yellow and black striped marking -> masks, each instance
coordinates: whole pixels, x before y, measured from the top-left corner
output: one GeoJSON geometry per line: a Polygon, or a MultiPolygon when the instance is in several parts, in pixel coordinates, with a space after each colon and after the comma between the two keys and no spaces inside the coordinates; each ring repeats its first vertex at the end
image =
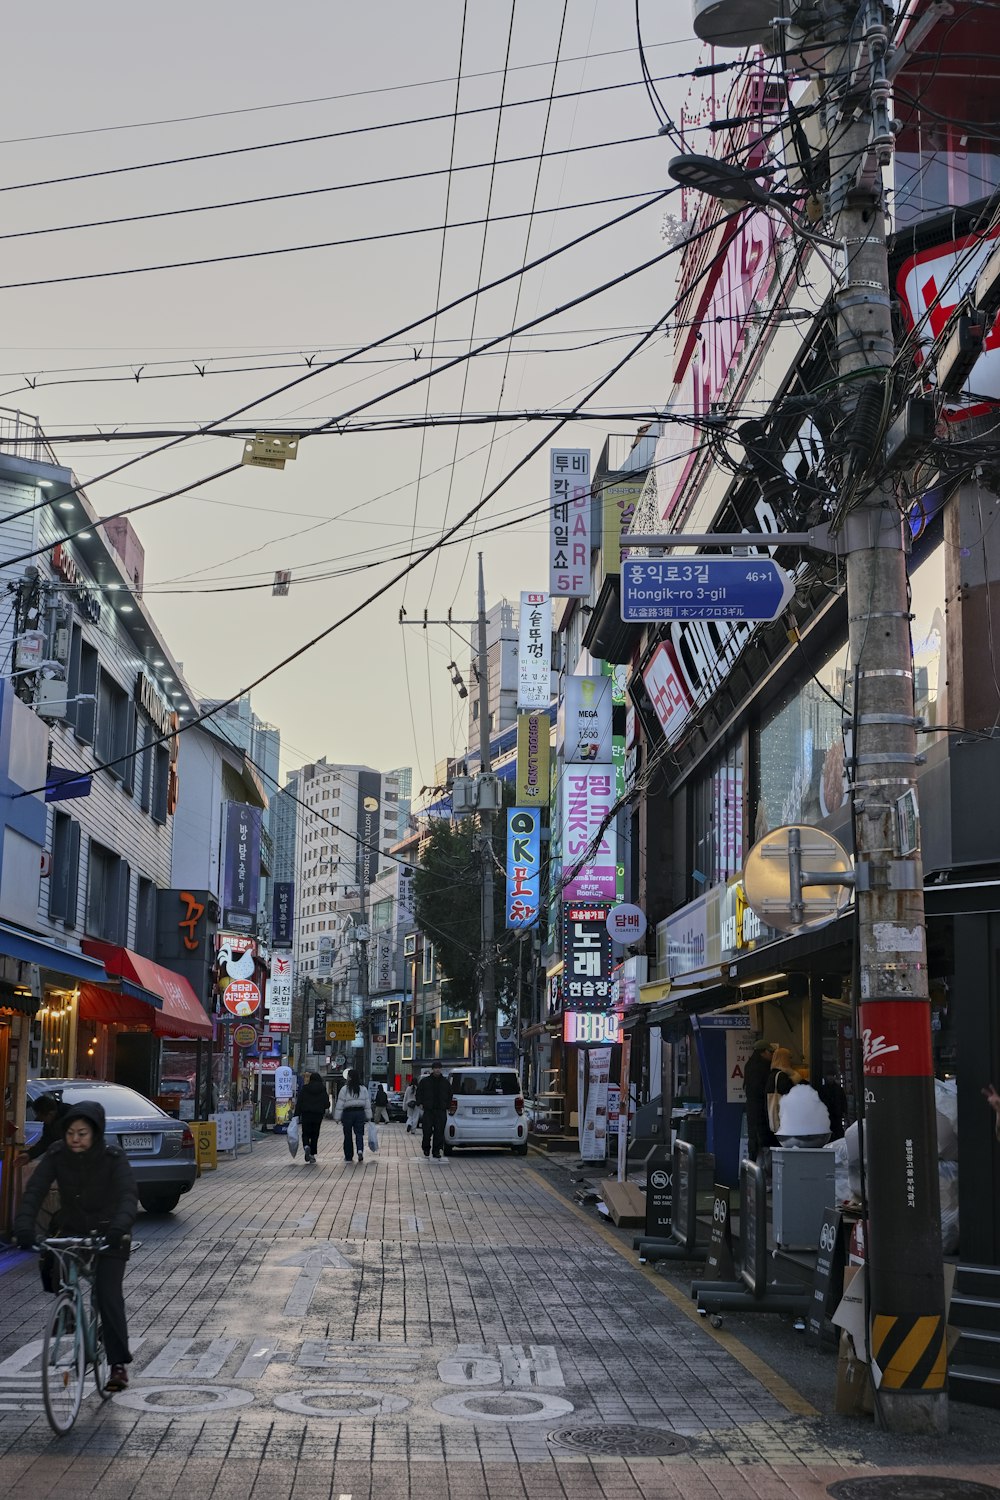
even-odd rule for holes
{"type": "Polygon", "coordinates": [[[945,1388],[947,1373],[945,1326],[944,1319],[940,1315],[921,1316],[911,1320],[888,1315],[875,1315],[872,1326],[872,1357],[882,1371],[881,1388],[886,1390],[939,1391],[945,1388]]]}

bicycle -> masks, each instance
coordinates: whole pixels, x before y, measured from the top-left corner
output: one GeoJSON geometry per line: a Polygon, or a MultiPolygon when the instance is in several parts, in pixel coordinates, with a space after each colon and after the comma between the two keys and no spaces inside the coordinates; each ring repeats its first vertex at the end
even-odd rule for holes
{"type": "Polygon", "coordinates": [[[73,1427],[81,1406],[88,1367],[92,1368],[98,1396],[107,1401],[112,1393],[107,1388],[109,1370],[96,1294],[96,1260],[99,1253],[109,1248],[107,1240],[96,1236],[43,1239],[37,1249],[53,1256],[57,1270],[59,1289],[44,1338],[42,1357],[42,1388],[45,1413],[55,1435],[66,1435],[73,1427]],[[86,1294],[87,1283],[90,1288],[89,1309],[86,1294]]]}

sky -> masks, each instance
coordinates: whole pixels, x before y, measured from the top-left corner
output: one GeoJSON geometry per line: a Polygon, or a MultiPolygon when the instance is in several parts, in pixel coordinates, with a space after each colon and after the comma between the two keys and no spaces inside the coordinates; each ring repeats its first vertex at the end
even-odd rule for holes
{"type": "MultiPolygon", "coordinates": [[[[433,311],[668,188],[667,162],[674,153],[642,85],[632,0],[566,0],[548,0],[499,5],[447,0],[345,3],[177,0],[170,8],[57,0],[43,7],[18,7],[6,19],[7,70],[0,133],[0,405],[35,415],[101,515],[192,485],[133,520],[146,552],[145,598],[197,695],[231,696],[360,604],[404,564],[367,566],[426,545],[490,492],[547,429],[536,420],[397,431],[337,432],[334,421],[364,403],[368,419],[554,411],[572,406],[669,307],[674,276],[668,260],[413,389],[385,394],[468,350],[623,274],[666,249],[660,222],[677,200],[651,205],[618,226],[436,319],[433,311]],[[240,459],[241,438],[200,435],[157,455],[155,433],[206,426],[247,405],[239,423],[264,430],[326,425],[280,473],[247,467],[211,483],[202,481],[240,459]],[[419,328],[345,364],[343,357],[420,319],[419,328]],[[226,256],[245,258],[146,273],[137,268],[226,256]],[[289,597],[271,597],[275,569],[293,570],[289,597]],[[213,205],[280,194],[308,194],[233,208],[213,205]],[[209,152],[232,152],[204,162],[175,160],[209,152]],[[143,460],[107,479],[104,471],[137,457],[143,460]],[[528,158],[490,170],[494,156],[528,158]],[[142,222],[78,226],[155,214],[142,222]]],[[[468,645],[445,627],[400,627],[398,616],[467,619],[474,613],[477,551],[483,550],[488,603],[547,585],[547,498],[547,448],[525,465],[480,512],[478,526],[524,518],[477,541],[472,525],[353,619],[253,691],[254,710],[281,729],[286,767],[315,758],[414,768],[415,787],[433,783],[435,763],[464,749],[467,708],[449,681],[453,656],[467,675],[468,645]]],[[[594,405],[624,411],[663,406],[670,391],[670,342],[659,335],[601,392],[594,405]]],[[[686,4],[642,5],[642,37],[653,77],[687,73],[699,60],[686,4]]],[[[598,413],[554,441],[599,452],[607,435],[636,428],[598,413]]],[[[657,84],[674,119],[692,85],[686,76],[657,84]]]]}

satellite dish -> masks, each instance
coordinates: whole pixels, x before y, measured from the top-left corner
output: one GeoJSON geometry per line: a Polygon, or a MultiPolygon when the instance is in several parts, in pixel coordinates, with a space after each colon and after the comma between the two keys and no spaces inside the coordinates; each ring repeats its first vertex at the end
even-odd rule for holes
{"type": "Polygon", "coordinates": [[[747,903],[766,925],[784,932],[820,926],[838,916],[850,902],[855,877],[851,857],[837,839],[823,830],[805,825],[789,825],[773,830],[752,847],[745,862],[743,882],[747,903]]]}

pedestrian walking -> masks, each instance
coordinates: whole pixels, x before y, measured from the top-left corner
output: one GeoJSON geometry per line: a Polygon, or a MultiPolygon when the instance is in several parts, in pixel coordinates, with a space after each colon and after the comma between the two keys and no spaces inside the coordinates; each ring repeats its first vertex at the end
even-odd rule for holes
{"type": "MultiPolygon", "coordinates": [[[[115,1392],[128,1387],[127,1365],[131,1362],[123,1288],[124,1273],[131,1246],[131,1232],[138,1210],[136,1182],[128,1159],[120,1147],[105,1144],[105,1112],[101,1103],[85,1101],[67,1107],[61,1121],[62,1138],[42,1155],[22,1197],[14,1225],[15,1240],[22,1248],[30,1248],[36,1240],[36,1219],[51,1186],[58,1187],[60,1203],[47,1232],[51,1236],[100,1236],[109,1244],[96,1261],[95,1290],[103,1327],[106,1353],[111,1369],[106,1389],[115,1392]]],[[[50,1266],[43,1257],[42,1278],[47,1291],[55,1291],[50,1266]]]]}
{"type": "Polygon", "coordinates": [[[453,1093],[450,1081],[443,1076],[441,1061],[435,1060],[431,1066],[431,1072],[422,1078],[417,1086],[416,1099],[422,1111],[422,1148],[425,1159],[432,1156],[436,1160],[441,1160],[448,1106],[452,1102],[453,1093]]]}
{"type": "Polygon", "coordinates": [[[293,1117],[299,1117],[305,1163],[312,1163],[318,1159],[318,1140],[322,1122],[331,1106],[330,1097],[319,1073],[311,1072],[299,1090],[293,1112],[293,1117]]]}
{"type": "Polygon", "coordinates": [[[747,1155],[749,1160],[756,1163],[762,1154],[773,1142],[767,1112],[766,1088],[772,1064],[774,1044],[764,1039],[759,1039],[754,1044],[753,1050],[744,1067],[744,1084],[748,1140],[747,1155]]]}
{"type": "Polygon", "coordinates": [[[363,1163],[366,1123],[372,1120],[372,1105],[368,1089],[362,1084],[357,1070],[351,1069],[347,1074],[345,1083],[338,1094],[333,1118],[343,1125],[345,1161],[352,1162],[356,1143],[358,1163],[363,1163]]]}
{"type": "Polygon", "coordinates": [[[402,1101],[406,1114],[406,1127],[407,1133],[415,1132],[420,1119],[420,1111],[417,1102],[417,1092],[415,1083],[412,1075],[407,1078],[407,1086],[404,1092],[402,1101]]]}
{"type": "Polygon", "coordinates": [[[379,1083],[375,1093],[373,1104],[374,1113],[373,1117],[376,1123],[388,1123],[389,1119],[388,1112],[388,1097],[383,1084],[379,1083]]]}

